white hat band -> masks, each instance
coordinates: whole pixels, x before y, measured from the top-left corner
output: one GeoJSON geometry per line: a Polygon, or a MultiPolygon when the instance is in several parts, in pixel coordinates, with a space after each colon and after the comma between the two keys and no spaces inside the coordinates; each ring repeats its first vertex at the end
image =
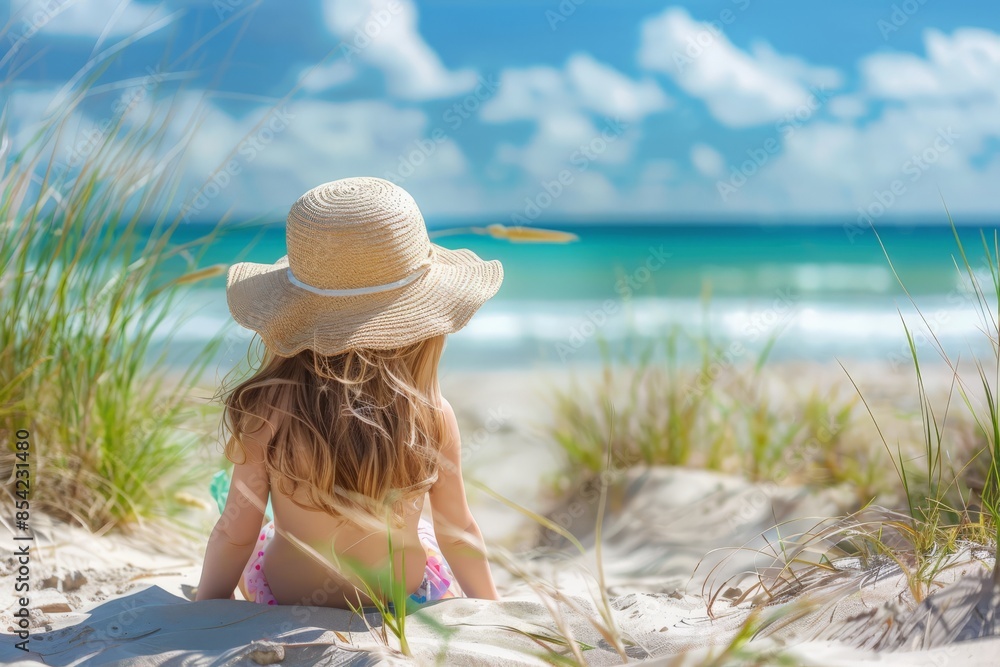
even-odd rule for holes
{"type": "Polygon", "coordinates": [[[311,293],[323,296],[349,296],[371,294],[399,288],[411,283],[417,279],[427,271],[430,265],[426,264],[404,278],[387,284],[357,288],[339,289],[323,289],[308,284],[295,277],[290,266],[287,270],[287,277],[292,284],[311,293]]]}

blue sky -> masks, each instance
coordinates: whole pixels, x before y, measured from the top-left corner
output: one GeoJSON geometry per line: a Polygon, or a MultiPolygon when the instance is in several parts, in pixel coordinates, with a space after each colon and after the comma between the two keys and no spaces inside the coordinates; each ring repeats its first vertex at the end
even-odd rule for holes
{"type": "Polygon", "coordinates": [[[128,123],[170,108],[178,146],[186,119],[198,117],[198,128],[183,152],[181,204],[192,220],[211,220],[225,213],[282,220],[293,199],[312,186],[346,176],[371,175],[394,179],[413,194],[429,219],[464,218],[509,222],[728,219],[855,220],[864,215],[882,224],[895,220],[943,219],[942,196],[959,221],[996,217],[1000,199],[1000,11],[983,2],[849,0],[837,3],[746,0],[700,2],[553,0],[415,2],[407,0],[250,1],[13,0],[5,25],[3,67],[15,147],[47,112],[63,113],[77,74],[93,62],[105,67],[93,90],[71,113],[69,137],[55,156],[67,163],[89,149],[81,137],[101,137],[100,125],[128,100],[128,123]]]}

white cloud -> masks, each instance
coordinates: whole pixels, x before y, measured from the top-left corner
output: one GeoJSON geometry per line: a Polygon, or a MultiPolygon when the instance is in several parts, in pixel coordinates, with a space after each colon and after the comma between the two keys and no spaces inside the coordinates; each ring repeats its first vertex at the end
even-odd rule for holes
{"type": "Polygon", "coordinates": [[[57,94],[58,89],[52,86],[19,84],[8,89],[9,99],[11,106],[9,116],[11,126],[15,134],[26,128],[32,128],[39,127],[45,119],[45,112],[57,94]]]}
{"type": "MultiPolygon", "coordinates": [[[[888,211],[893,216],[942,211],[941,196],[958,212],[996,212],[995,184],[1000,180],[1000,162],[993,148],[1000,136],[1000,34],[964,28],[949,34],[927,31],[925,54],[877,52],[860,60],[858,85],[831,95],[817,114],[756,138],[731,138],[708,127],[678,130],[692,135],[674,155],[658,144],[639,147],[644,118],[670,108],[672,101],[654,79],[629,76],[583,52],[571,55],[562,66],[507,68],[493,97],[483,102],[477,120],[492,123],[530,121],[527,140],[493,139],[491,127],[469,139],[495,146],[494,158],[482,166],[487,182],[478,185],[460,145],[447,136],[436,142],[428,139],[435,120],[419,105],[398,106],[387,99],[334,102],[305,98],[288,103],[289,122],[258,150],[239,151],[269,110],[257,101],[237,115],[208,98],[196,139],[187,152],[184,200],[232,154],[242,169],[195,218],[212,219],[231,207],[238,217],[259,216],[280,220],[295,197],[316,184],[344,176],[400,174],[401,165],[415,167],[404,181],[427,215],[505,215],[520,211],[568,168],[573,180],[544,213],[609,213],[683,215],[689,213],[837,214],[847,219],[899,179],[906,187],[888,211]],[[777,147],[727,202],[720,199],[715,183],[760,150],[769,136],[777,147]],[[601,140],[608,117],[618,116],[628,125],[610,141],[601,140]],[[934,143],[949,127],[956,138],[945,151],[934,149],[934,143]],[[933,157],[927,168],[913,173],[914,160],[933,157]],[[580,166],[583,148],[596,149],[580,166]]],[[[707,70],[703,98],[712,113],[730,114],[730,126],[746,127],[748,118],[771,120],[785,116],[786,98],[711,78],[731,66],[753,83],[777,83],[776,89],[806,93],[810,85],[841,86],[841,74],[758,44],[743,52],[721,37],[687,67],[691,72],[719,46],[738,63],[707,70]]],[[[57,88],[18,84],[11,89],[11,127],[15,147],[31,134],[29,124],[45,110],[57,88]]],[[[316,69],[303,83],[307,94],[342,84],[377,64],[360,56],[349,64],[342,58],[316,69]]],[[[77,141],[109,115],[113,99],[129,90],[108,92],[106,98],[89,97],[66,126],[66,137],[77,141]]],[[[177,122],[186,120],[199,95],[185,92],[177,122]]],[[[456,74],[437,61],[441,80],[454,82],[456,74]]],[[[147,98],[136,109],[137,118],[155,105],[147,98]]],[[[461,134],[482,131],[474,121],[461,134]]]]}
{"type": "Polygon", "coordinates": [[[981,29],[963,28],[955,31],[950,37],[936,30],[929,30],[925,33],[926,59],[911,53],[876,53],[865,58],[861,63],[867,92],[874,97],[902,100],[918,100],[944,102],[957,98],[997,98],[1000,94],[1000,35],[981,29]]]}
{"type": "Polygon", "coordinates": [[[303,90],[310,92],[317,92],[327,90],[341,85],[355,78],[357,71],[355,67],[343,60],[338,59],[326,64],[306,67],[300,72],[299,77],[303,90]]]}
{"type": "Polygon", "coordinates": [[[608,116],[619,117],[629,121],[637,121],[650,114],[668,107],[669,100],[660,87],[652,80],[633,81],[613,68],[597,61],[587,53],[578,53],[570,57],[566,65],[566,75],[571,89],[584,107],[608,116]]]}
{"type": "Polygon", "coordinates": [[[868,114],[868,107],[867,103],[863,97],[855,94],[850,95],[839,95],[832,98],[827,102],[827,108],[832,115],[839,118],[848,119],[854,119],[868,114]]]}
{"type": "Polygon", "coordinates": [[[413,0],[326,0],[323,5],[326,24],[330,30],[342,43],[341,50],[349,63],[355,58],[381,70],[385,75],[389,93],[403,99],[422,100],[453,96],[466,92],[476,85],[476,73],[470,69],[452,71],[446,68],[435,51],[427,44],[417,29],[417,9],[413,0]]]}
{"type": "Polygon", "coordinates": [[[569,98],[563,74],[557,69],[546,66],[536,66],[518,69],[507,69],[502,72],[498,93],[483,105],[480,112],[480,119],[489,122],[505,122],[528,119],[536,119],[552,111],[554,98],[560,101],[560,107],[575,106],[569,98]]]}
{"type": "MultiPolygon", "coordinates": [[[[708,181],[685,179],[658,182],[646,174],[652,167],[644,168],[636,185],[619,191],[618,200],[627,210],[640,211],[667,207],[676,212],[719,212],[772,214],[837,215],[846,225],[857,221],[860,207],[879,224],[888,220],[936,214],[939,221],[946,222],[942,196],[952,212],[967,215],[995,214],[1000,208],[992,193],[1000,177],[1000,157],[990,148],[1000,137],[1000,92],[995,83],[1000,35],[979,30],[960,29],[948,35],[929,30],[925,35],[926,55],[879,53],[868,56],[859,64],[862,75],[859,90],[831,97],[825,108],[829,113],[777,135],[781,149],[772,155],[761,149],[763,143],[746,147],[764,159],[761,165],[736,160],[732,166],[748,165],[745,180],[723,201],[716,187],[719,181],[732,184],[729,166],[723,174],[708,181]]],[[[863,220],[857,230],[868,229],[863,220]]]]}
{"type": "Polygon", "coordinates": [[[807,86],[836,86],[841,84],[841,76],[835,69],[811,67],[800,59],[781,55],[765,44],[756,44],[751,54],[734,46],[723,33],[705,23],[693,20],[685,9],[673,7],[643,22],[639,61],[644,68],[669,74],[685,92],[704,101],[712,115],[723,124],[733,127],[745,127],[773,121],[809,102],[812,96],[807,86]]]}
{"type": "MultiPolygon", "coordinates": [[[[887,109],[878,119],[859,126],[849,122],[818,122],[803,128],[788,137],[783,153],[744,186],[732,203],[739,206],[750,204],[759,196],[783,204],[786,209],[796,211],[852,213],[859,207],[866,208],[880,196],[891,203],[885,214],[894,217],[910,213],[942,211],[941,196],[954,209],[997,208],[984,194],[994,187],[1000,166],[996,160],[984,168],[973,166],[969,159],[978,149],[983,137],[982,130],[970,131],[965,112],[957,109],[904,107],[887,109]],[[902,192],[886,195],[897,181],[902,192]]],[[[1000,131],[1000,121],[994,121],[994,132],[1000,131]]]]}
{"type": "MultiPolygon", "coordinates": [[[[126,116],[126,125],[136,126],[148,120],[170,118],[163,150],[178,148],[183,152],[176,206],[186,208],[191,220],[212,220],[229,211],[238,218],[282,219],[296,197],[315,185],[343,177],[365,175],[396,179],[413,194],[427,215],[482,214],[480,187],[472,180],[463,150],[450,137],[434,135],[426,112],[416,108],[399,108],[382,100],[361,100],[341,103],[307,99],[276,106],[256,104],[235,116],[219,107],[208,93],[191,91],[175,94],[169,102],[142,98],[126,116]],[[182,136],[193,127],[192,137],[182,136]]],[[[54,158],[64,163],[80,164],[110,137],[98,131],[102,120],[111,117],[115,95],[95,99],[87,110],[75,109],[66,120],[54,158]]],[[[57,89],[16,87],[11,92],[11,141],[16,152],[36,133],[36,127],[28,124],[52,99],[57,89]]],[[[159,127],[159,120],[153,120],[150,127],[159,127]]]]}
{"type": "MultiPolygon", "coordinates": [[[[499,145],[495,158],[502,164],[514,166],[523,173],[539,178],[555,178],[558,172],[567,166],[573,155],[577,153],[596,136],[600,136],[600,131],[587,116],[573,110],[553,110],[538,119],[536,130],[525,146],[517,146],[506,142],[499,145]]],[[[602,159],[620,162],[628,157],[628,153],[617,150],[613,146],[610,157],[607,150],[601,155],[602,159]]]]}
{"type": "Polygon", "coordinates": [[[340,178],[364,175],[398,179],[417,199],[426,214],[463,214],[475,210],[479,190],[468,175],[468,164],[459,146],[447,136],[436,142],[427,137],[429,126],[427,114],[417,108],[400,109],[385,101],[363,100],[342,103],[316,100],[300,100],[273,111],[262,106],[238,120],[213,107],[199,128],[196,152],[189,155],[191,165],[201,165],[201,173],[190,175],[199,185],[231,156],[244,170],[211,204],[211,210],[223,210],[232,205],[243,215],[269,212],[283,216],[296,197],[315,185],[340,178]],[[270,117],[280,117],[279,130],[271,135],[254,128],[264,118],[261,128],[268,127],[270,117]]]}
{"type": "Polygon", "coordinates": [[[662,158],[655,158],[648,161],[643,165],[638,179],[640,183],[649,184],[659,184],[676,179],[678,175],[679,171],[676,161],[662,158]]]}
{"type": "Polygon", "coordinates": [[[566,195],[554,200],[552,209],[559,212],[578,214],[592,218],[596,213],[602,213],[614,207],[618,197],[617,189],[604,175],[596,171],[589,170],[574,175],[573,181],[567,188],[566,195]]]}
{"type": "Polygon", "coordinates": [[[792,207],[829,209],[866,207],[898,180],[906,190],[895,198],[885,215],[942,210],[941,197],[954,209],[997,211],[997,205],[987,193],[993,192],[1000,169],[1000,162],[995,155],[983,162],[984,146],[1000,137],[1000,93],[995,82],[1000,79],[1000,35],[983,30],[959,29],[949,36],[931,29],[924,34],[926,57],[900,53],[875,53],[860,62],[863,93],[831,100],[831,110],[839,121],[816,122],[790,135],[771,172],[762,172],[759,188],[771,191],[774,197],[786,197],[792,207]],[[852,116],[872,98],[892,101],[877,117],[859,125],[852,116]],[[839,99],[849,100],[842,109],[834,109],[832,104],[839,99]]]}
{"type": "Polygon", "coordinates": [[[779,54],[766,42],[758,41],[751,45],[751,55],[759,67],[782,77],[810,86],[829,88],[835,88],[843,85],[843,76],[837,69],[829,67],[818,67],[810,65],[803,59],[796,56],[779,54]]]}
{"type": "Polygon", "coordinates": [[[588,161],[607,165],[624,164],[630,157],[640,121],[648,115],[669,108],[671,101],[655,82],[648,80],[636,81],[585,53],[571,55],[562,69],[546,66],[507,69],[501,73],[498,93],[481,107],[480,117],[483,121],[499,123],[521,120],[536,121],[536,131],[524,146],[519,147],[506,143],[498,148],[496,159],[503,164],[514,165],[536,178],[554,178],[560,170],[568,166],[593,144],[599,148],[588,161]],[[621,121],[613,130],[608,129],[616,118],[621,121]]]}
{"type": "Polygon", "coordinates": [[[725,168],[725,161],[722,155],[714,148],[704,143],[698,143],[692,146],[690,154],[691,161],[699,173],[707,177],[713,178],[718,176],[724,172],[725,168]]]}
{"type": "Polygon", "coordinates": [[[52,151],[53,167],[60,171],[67,165],[78,164],[94,153],[115,133],[142,126],[152,117],[149,130],[158,127],[154,113],[158,111],[162,117],[167,111],[170,105],[154,105],[151,98],[156,82],[150,77],[134,79],[132,85],[110,87],[100,93],[86,96],[66,96],[61,85],[14,83],[10,84],[8,92],[10,109],[8,125],[12,148],[15,152],[27,148],[35,135],[46,131],[45,138],[37,147],[52,151]]]}
{"type": "Polygon", "coordinates": [[[505,141],[497,148],[493,162],[486,165],[486,172],[497,180],[513,169],[515,184],[507,195],[495,199],[502,213],[532,218],[532,206],[547,214],[587,214],[615,208],[619,194],[608,176],[609,171],[629,169],[644,117],[670,107],[672,102],[654,81],[647,79],[636,81],[585,53],[576,53],[568,58],[563,68],[540,66],[506,69],[501,73],[498,93],[481,107],[480,117],[484,122],[501,123],[523,120],[535,121],[535,131],[524,145],[517,146],[505,141]]]}
{"type": "Polygon", "coordinates": [[[161,4],[149,4],[125,0],[13,0],[11,18],[14,23],[13,35],[22,36],[26,29],[32,32],[36,30],[44,34],[88,37],[119,36],[133,33],[166,17],[168,13],[161,4]]]}
{"type": "Polygon", "coordinates": [[[596,60],[587,53],[576,53],[569,58],[563,70],[547,66],[507,69],[502,72],[499,93],[482,107],[481,118],[489,122],[504,122],[523,119],[539,119],[551,114],[563,115],[568,111],[582,110],[611,117],[619,117],[628,121],[637,121],[652,113],[668,108],[672,102],[658,85],[650,79],[634,81],[615,69],[596,60]]]}
{"type": "Polygon", "coordinates": [[[303,161],[306,166],[297,170],[320,177],[324,170],[355,170],[379,176],[396,169],[401,159],[410,161],[416,167],[412,178],[418,180],[429,175],[453,177],[464,173],[466,166],[464,158],[454,143],[447,139],[433,146],[429,143],[420,151],[417,141],[424,137],[428,124],[427,114],[417,109],[399,109],[383,101],[360,100],[343,103],[304,101],[289,105],[296,116],[290,127],[288,141],[277,145],[274,155],[268,155],[268,163],[279,168],[295,168],[296,161],[303,161]],[[331,155],[330,146],[336,146],[335,155],[331,155]],[[422,157],[416,157],[413,151],[422,152],[422,157]]]}
{"type": "MultiPolygon", "coordinates": [[[[763,150],[764,142],[747,147],[746,157],[761,156],[762,164],[746,160],[747,176],[724,201],[715,187],[719,181],[731,184],[728,166],[720,175],[718,154],[706,145],[692,147],[691,162],[699,173],[712,176],[712,192],[700,191],[696,181],[653,182],[647,177],[619,194],[622,202],[643,197],[640,208],[671,203],[684,210],[772,213],[837,214],[853,221],[859,208],[879,211],[883,201],[888,202],[884,218],[943,212],[942,195],[951,209],[971,213],[997,212],[998,206],[991,194],[1000,175],[1000,161],[992,147],[1000,135],[1000,35],[986,30],[965,28],[946,34],[931,29],[924,34],[926,54],[876,52],[859,62],[861,80],[856,90],[830,96],[821,113],[811,115],[806,122],[783,125],[773,138],[778,150],[763,150]]],[[[759,43],[746,52],[737,48],[722,34],[692,20],[683,9],[670,9],[645,23],[639,58],[644,66],[670,74],[686,92],[703,100],[714,117],[730,127],[744,127],[784,117],[808,96],[808,87],[838,88],[843,82],[839,71],[811,66],[798,58],[779,54],[759,43]]]]}

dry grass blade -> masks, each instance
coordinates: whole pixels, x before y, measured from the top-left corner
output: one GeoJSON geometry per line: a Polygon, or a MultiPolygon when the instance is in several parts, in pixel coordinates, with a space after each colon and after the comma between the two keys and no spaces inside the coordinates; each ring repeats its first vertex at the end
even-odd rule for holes
{"type": "Polygon", "coordinates": [[[539,524],[541,526],[558,534],[566,539],[582,554],[586,554],[586,549],[575,536],[563,527],[549,519],[503,496],[478,480],[470,480],[469,485],[481,490],[508,507],[517,511],[539,524]]]}
{"type": "MultiPolygon", "coordinates": [[[[583,609],[577,602],[554,585],[531,576],[524,569],[516,566],[510,558],[500,560],[501,564],[528,584],[541,598],[555,619],[558,613],[551,601],[557,601],[564,604],[587,620],[609,645],[614,648],[624,662],[629,660],[622,638],[622,634],[616,623],[606,592],[602,561],[599,554],[600,550],[599,545],[597,560],[599,571],[595,576],[585,564],[579,566],[596,581],[599,589],[598,617],[583,609]]],[[[541,526],[554,531],[563,536],[584,556],[588,553],[579,540],[563,527],[548,519],[510,500],[479,482],[473,484],[507,506],[520,512],[535,521],[541,526]]],[[[597,533],[599,539],[602,519],[598,518],[597,533]]],[[[602,504],[606,503],[606,494],[602,504]]]]}
{"type": "Polygon", "coordinates": [[[486,227],[478,227],[474,226],[439,229],[429,231],[429,237],[436,238],[447,236],[467,234],[486,235],[499,239],[523,243],[567,243],[579,240],[578,235],[568,232],[521,226],[507,226],[500,224],[493,224],[486,227]]]}
{"type": "Polygon", "coordinates": [[[544,229],[519,226],[507,226],[500,224],[494,224],[486,227],[486,232],[494,238],[503,239],[515,242],[548,243],[567,243],[576,241],[580,238],[575,234],[567,232],[544,229]]]}
{"type": "Polygon", "coordinates": [[[513,558],[494,552],[491,556],[491,560],[498,563],[531,588],[548,611],[562,637],[562,640],[576,658],[578,666],[587,664],[582,652],[582,647],[587,646],[576,640],[572,629],[555,604],[553,598],[549,593],[551,586],[530,574],[513,558]]]}

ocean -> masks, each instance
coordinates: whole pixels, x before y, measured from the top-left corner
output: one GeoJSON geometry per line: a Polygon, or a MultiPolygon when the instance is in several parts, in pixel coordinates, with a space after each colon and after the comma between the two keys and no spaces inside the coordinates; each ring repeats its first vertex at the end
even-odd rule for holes
{"type": "MultiPolygon", "coordinates": [[[[930,333],[953,355],[990,354],[991,345],[950,225],[887,226],[877,231],[854,224],[723,224],[679,225],[578,224],[546,226],[576,233],[580,241],[566,244],[515,243],[474,234],[438,236],[433,241],[449,248],[468,247],[485,259],[498,259],[504,264],[505,284],[464,329],[449,337],[443,363],[452,368],[494,369],[600,362],[603,353],[634,354],[648,346],[662,348],[672,331],[678,334],[678,355],[694,360],[698,348],[688,337],[705,336],[747,354],[773,343],[769,358],[776,360],[880,359],[909,364],[909,351],[902,322],[911,328],[921,354],[935,355],[930,333]]],[[[164,324],[163,337],[173,333],[171,361],[182,367],[214,335],[226,337],[216,368],[223,373],[245,357],[252,334],[234,324],[227,310],[222,276],[190,289],[178,311],[164,324]]],[[[208,249],[200,265],[237,261],[272,262],[286,253],[283,225],[228,232],[208,249]]],[[[992,302],[994,319],[997,300],[980,229],[993,249],[995,225],[958,228],[969,261],[992,302]]],[[[206,227],[182,225],[173,238],[185,242],[205,233],[206,227]]]]}

